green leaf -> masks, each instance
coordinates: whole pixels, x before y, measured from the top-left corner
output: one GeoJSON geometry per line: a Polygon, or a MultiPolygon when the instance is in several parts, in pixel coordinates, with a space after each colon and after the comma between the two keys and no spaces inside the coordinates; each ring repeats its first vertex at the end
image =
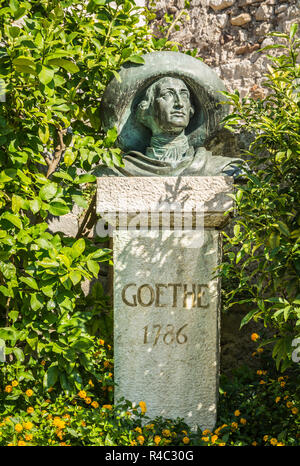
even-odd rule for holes
{"type": "Polygon", "coordinates": [[[16,66],[25,66],[34,68],[35,66],[34,60],[33,58],[25,57],[21,56],[23,57],[20,57],[13,59],[12,63],[16,66]]]}
{"type": "Polygon", "coordinates": [[[129,61],[130,62],[138,64],[144,64],[145,62],[144,58],[142,56],[136,55],[132,55],[126,59],[125,62],[129,61]]]}
{"type": "Polygon", "coordinates": [[[89,269],[92,274],[93,272],[94,277],[97,278],[99,273],[100,268],[99,264],[95,261],[91,260],[88,260],[87,263],[88,269],[89,269]]]}
{"type": "Polygon", "coordinates": [[[49,211],[52,215],[57,216],[62,216],[70,212],[70,208],[65,204],[61,202],[55,201],[56,202],[52,202],[49,206],[49,211]]]}
{"type": "Polygon", "coordinates": [[[39,196],[42,200],[49,200],[55,197],[58,187],[57,183],[53,182],[50,182],[46,184],[40,189],[39,196]]]}
{"type": "Polygon", "coordinates": [[[39,78],[42,84],[46,85],[50,83],[52,80],[54,76],[54,70],[46,67],[44,66],[42,66],[41,70],[38,75],[39,78]]]}
{"type": "Polygon", "coordinates": [[[72,195],[72,199],[78,206],[84,208],[85,210],[88,206],[89,205],[87,200],[82,196],[78,195],[72,195]]]}
{"type": "Polygon", "coordinates": [[[43,308],[44,304],[44,301],[40,294],[34,293],[32,293],[30,298],[30,302],[31,308],[35,311],[39,310],[39,309],[43,308]]]}
{"type": "Polygon", "coordinates": [[[16,215],[9,212],[4,212],[1,218],[4,219],[5,219],[11,223],[15,226],[20,229],[22,229],[23,226],[20,217],[16,215]]]}
{"type": "Polygon", "coordinates": [[[79,68],[76,64],[71,61],[61,58],[56,58],[48,60],[48,64],[55,66],[64,68],[65,70],[73,74],[73,73],[77,73],[80,69],[79,68]]]}
{"type": "Polygon", "coordinates": [[[280,232],[286,236],[289,236],[290,234],[289,228],[288,227],[284,222],[280,221],[276,222],[278,223],[278,228],[280,232]]]}
{"type": "Polygon", "coordinates": [[[44,376],[43,383],[44,387],[48,389],[54,386],[58,379],[60,372],[57,366],[58,365],[51,365],[48,369],[44,376]]]}
{"type": "Polygon", "coordinates": [[[72,256],[73,258],[77,258],[80,256],[81,256],[85,249],[85,240],[82,238],[80,238],[73,244],[72,249],[72,256]]]}
{"type": "Polygon", "coordinates": [[[29,287],[34,289],[37,290],[39,289],[36,280],[32,277],[22,277],[22,276],[18,279],[21,281],[29,286],[29,287]]]}
{"type": "Polygon", "coordinates": [[[16,357],[17,360],[21,362],[23,362],[25,358],[24,355],[23,351],[19,348],[15,347],[14,349],[13,347],[13,353],[16,357]]]}
{"type": "Polygon", "coordinates": [[[243,317],[240,324],[240,328],[241,328],[249,322],[254,316],[258,311],[259,310],[255,309],[253,310],[246,314],[247,315],[243,317]]]}
{"type": "Polygon", "coordinates": [[[19,313],[18,311],[10,311],[8,314],[9,318],[11,319],[13,323],[18,319],[19,313]]]}
{"type": "Polygon", "coordinates": [[[49,139],[50,133],[49,134],[49,129],[48,124],[47,126],[43,126],[39,127],[38,131],[39,137],[43,144],[46,144],[49,139]]]}
{"type": "Polygon", "coordinates": [[[69,275],[70,275],[70,278],[74,286],[78,283],[80,282],[81,278],[81,274],[80,272],[76,270],[72,270],[69,275]]]}
{"type": "Polygon", "coordinates": [[[75,161],[78,154],[78,150],[77,152],[74,148],[68,147],[65,152],[64,155],[64,163],[65,163],[67,167],[71,166],[74,162],[75,161]]]}
{"type": "Polygon", "coordinates": [[[15,277],[16,273],[16,267],[10,262],[6,262],[0,261],[0,270],[4,277],[9,280],[15,277]]]}
{"type": "Polygon", "coordinates": [[[292,25],[290,29],[290,39],[292,39],[295,35],[297,33],[298,27],[299,25],[296,23],[292,24],[292,25]]]}
{"type": "Polygon", "coordinates": [[[74,183],[79,184],[88,183],[96,181],[96,179],[97,179],[95,175],[85,174],[81,175],[80,175],[75,178],[74,183]]]}

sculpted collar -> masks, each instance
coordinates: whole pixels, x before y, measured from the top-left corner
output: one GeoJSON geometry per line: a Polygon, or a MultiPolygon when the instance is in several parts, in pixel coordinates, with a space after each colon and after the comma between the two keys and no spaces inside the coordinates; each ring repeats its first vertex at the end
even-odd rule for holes
{"type": "Polygon", "coordinates": [[[146,149],[146,155],[150,158],[171,163],[171,165],[176,164],[180,161],[189,148],[188,140],[184,133],[177,136],[164,134],[165,135],[160,135],[152,136],[150,144],[152,145],[146,149]]]}

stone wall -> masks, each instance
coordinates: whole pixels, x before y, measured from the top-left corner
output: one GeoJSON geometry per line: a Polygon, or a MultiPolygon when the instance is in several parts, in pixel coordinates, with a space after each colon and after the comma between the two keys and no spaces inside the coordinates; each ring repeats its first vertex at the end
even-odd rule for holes
{"type": "Polygon", "coordinates": [[[275,42],[277,39],[265,36],[271,31],[288,32],[292,23],[300,23],[300,0],[191,0],[189,8],[185,7],[185,0],[160,0],[155,3],[156,13],[156,18],[153,22],[153,28],[156,34],[160,34],[159,26],[166,25],[164,18],[165,13],[176,16],[184,9],[188,12],[189,16],[181,15],[180,29],[177,31],[173,28],[169,36],[170,40],[179,41],[181,50],[190,50],[197,49],[197,56],[202,57],[205,63],[214,69],[224,82],[229,91],[238,89],[242,95],[249,93],[254,97],[260,97],[263,93],[261,85],[268,60],[262,53],[256,53],[261,48],[275,42]]]}

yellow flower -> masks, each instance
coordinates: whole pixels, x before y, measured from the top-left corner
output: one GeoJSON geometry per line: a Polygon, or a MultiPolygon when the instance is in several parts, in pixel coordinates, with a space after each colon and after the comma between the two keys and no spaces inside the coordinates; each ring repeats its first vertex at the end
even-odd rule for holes
{"type": "Polygon", "coordinates": [[[252,444],[252,446],[257,446],[257,442],[255,441],[253,441],[252,444]]]}
{"type": "Polygon", "coordinates": [[[202,440],[206,442],[209,442],[209,437],[205,436],[201,438],[203,439],[202,440]]]}
{"type": "Polygon", "coordinates": [[[31,434],[26,434],[25,437],[26,442],[27,441],[31,441],[33,437],[33,435],[31,434]]]}
{"type": "Polygon", "coordinates": [[[105,368],[111,367],[110,366],[110,365],[109,361],[105,360],[103,364],[105,368]]]}
{"type": "Polygon", "coordinates": [[[61,440],[63,440],[63,436],[64,436],[63,432],[59,429],[57,429],[56,432],[57,437],[61,440]]]}
{"type": "Polygon", "coordinates": [[[251,340],[255,342],[256,341],[260,338],[258,334],[256,333],[252,333],[251,338],[251,340]]]}
{"type": "Polygon", "coordinates": [[[25,442],[21,440],[18,441],[18,446],[26,446],[26,442],[25,442]]]}
{"type": "Polygon", "coordinates": [[[15,381],[12,381],[12,386],[15,387],[18,385],[18,381],[17,380],[13,380],[15,381]]]}
{"type": "Polygon", "coordinates": [[[147,409],[146,403],[144,401],[140,401],[139,405],[141,409],[141,413],[144,414],[146,413],[147,409]]]}
{"type": "Polygon", "coordinates": [[[90,404],[92,401],[93,400],[89,397],[86,397],[84,401],[88,404],[90,404]]]}
{"type": "Polygon", "coordinates": [[[136,446],[137,444],[135,440],[134,440],[130,442],[131,446],[136,446]]]}
{"type": "Polygon", "coordinates": [[[263,373],[263,371],[261,370],[257,370],[256,374],[257,372],[257,375],[262,375],[263,373]]]}
{"type": "Polygon", "coordinates": [[[274,446],[276,446],[278,442],[276,438],[271,438],[270,443],[274,446]]]}
{"type": "Polygon", "coordinates": [[[140,427],[136,427],[135,430],[137,432],[141,434],[142,434],[142,431],[140,427]]]}
{"type": "Polygon", "coordinates": [[[262,384],[260,385],[267,383],[263,380],[260,380],[259,384],[262,384]]]}
{"type": "Polygon", "coordinates": [[[206,436],[212,433],[211,432],[209,429],[205,429],[202,433],[203,436],[206,436]]]}
{"type": "Polygon", "coordinates": [[[12,390],[12,386],[11,385],[7,385],[5,388],[5,392],[8,393],[10,393],[12,390]]]}
{"type": "Polygon", "coordinates": [[[262,353],[264,350],[265,349],[261,347],[257,349],[257,351],[258,353],[262,353]]]}
{"type": "Polygon", "coordinates": [[[268,440],[269,436],[267,435],[266,434],[263,438],[264,441],[266,442],[268,440]]]}
{"type": "Polygon", "coordinates": [[[137,439],[141,446],[142,445],[143,445],[145,439],[144,438],[142,435],[139,435],[137,438],[137,439]]]}
{"type": "Polygon", "coordinates": [[[286,383],[285,381],[282,381],[280,384],[281,387],[284,387],[286,383]]]}
{"type": "Polygon", "coordinates": [[[34,412],[34,408],[32,407],[28,407],[27,409],[27,413],[30,414],[34,412]]]}
{"type": "Polygon", "coordinates": [[[95,408],[95,409],[99,407],[99,403],[95,401],[94,400],[91,404],[91,406],[95,408]]]}
{"type": "Polygon", "coordinates": [[[248,422],[246,420],[245,418],[240,418],[240,423],[244,425],[248,422]]]}
{"type": "Polygon", "coordinates": [[[105,340],[99,339],[98,342],[99,345],[103,346],[105,342],[103,341],[105,340]]]}
{"type": "Polygon", "coordinates": [[[42,366],[45,366],[46,362],[45,360],[42,360],[41,363],[42,366]]]}
{"type": "Polygon", "coordinates": [[[85,421],[81,421],[81,426],[85,427],[86,426],[86,422],[85,421]]]}
{"type": "Polygon", "coordinates": [[[111,410],[112,409],[112,405],[108,404],[107,405],[103,405],[102,408],[111,410]]]}
{"type": "Polygon", "coordinates": [[[211,438],[211,440],[213,444],[217,441],[218,437],[218,435],[213,435],[211,438]]]}
{"type": "Polygon", "coordinates": [[[25,392],[28,397],[31,397],[33,394],[33,390],[29,389],[27,389],[26,392],[25,392]]]}
{"type": "Polygon", "coordinates": [[[238,428],[238,424],[236,422],[232,422],[231,425],[233,429],[237,429],[238,428]]]}
{"type": "Polygon", "coordinates": [[[284,446],[284,443],[283,442],[279,442],[278,441],[277,446],[284,446]]]}
{"type": "Polygon", "coordinates": [[[15,426],[15,431],[19,433],[23,430],[23,426],[21,424],[17,423],[15,426]]]}
{"type": "Polygon", "coordinates": [[[218,446],[226,446],[226,443],[224,442],[220,443],[219,442],[218,446]]]}
{"type": "Polygon", "coordinates": [[[80,390],[78,393],[78,396],[83,399],[86,398],[86,392],[84,390],[80,390]]]}
{"type": "Polygon", "coordinates": [[[186,430],[182,430],[181,432],[185,434],[187,436],[188,435],[186,430]]]}
{"type": "Polygon", "coordinates": [[[107,344],[107,347],[110,351],[111,349],[111,345],[107,344]]]}
{"type": "Polygon", "coordinates": [[[92,380],[90,379],[88,383],[91,387],[94,387],[94,384],[92,380]]]}
{"type": "Polygon", "coordinates": [[[161,440],[161,437],[158,435],[157,434],[154,438],[154,442],[157,446],[160,442],[161,440]]]}
{"type": "Polygon", "coordinates": [[[182,440],[184,444],[188,444],[190,441],[190,440],[186,435],[182,440]]]}
{"type": "Polygon", "coordinates": [[[286,405],[289,409],[290,408],[293,406],[293,403],[291,402],[287,402],[286,405]]]}
{"type": "Polygon", "coordinates": [[[278,403],[280,401],[281,397],[277,396],[279,397],[276,397],[275,402],[278,403]]]}
{"type": "Polygon", "coordinates": [[[282,381],[283,379],[284,381],[284,377],[282,376],[281,376],[278,378],[278,382],[282,381]]]}
{"type": "Polygon", "coordinates": [[[234,413],[235,416],[240,416],[240,411],[238,410],[237,409],[234,413]]]}
{"type": "Polygon", "coordinates": [[[23,422],[23,427],[27,430],[31,430],[33,427],[33,423],[29,421],[28,421],[24,423],[23,422]]]}
{"type": "Polygon", "coordinates": [[[297,414],[298,412],[298,408],[294,407],[294,409],[293,407],[291,411],[292,413],[293,414],[297,414]]]}
{"type": "Polygon", "coordinates": [[[164,429],[162,432],[163,436],[167,437],[171,436],[171,433],[169,429],[164,429]]]}
{"type": "Polygon", "coordinates": [[[52,422],[54,426],[59,428],[60,429],[66,428],[65,427],[65,421],[61,420],[60,418],[56,416],[52,422]]]}
{"type": "Polygon", "coordinates": [[[148,429],[152,429],[154,426],[154,424],[148,424],[144,426],[146,427],[144,428],[148,429]]]}

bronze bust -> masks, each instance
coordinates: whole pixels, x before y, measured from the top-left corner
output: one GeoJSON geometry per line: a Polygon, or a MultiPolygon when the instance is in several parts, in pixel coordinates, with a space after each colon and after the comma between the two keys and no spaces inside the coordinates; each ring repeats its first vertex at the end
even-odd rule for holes
{"type": "MultiPolygon", "coordinates": [[[[210,112],[203,111],[206,102],[201,94],[202,90],[196,78],[193,82],[190,76],[186,76],[183,65],[181,75],[166,74],[155,79],[145,88],[141,91],[133,84],[136,95],[129,96],[130,105],[125,108],[123,122],[120,126],[119,133],[124,135],[120,145],[128,145],[129,151],[125,148],[122,167],[116,166],[112,168],[101,166],[95,171],[97,176],[189,176],[193,175],[206,176],[212,176],[225,175],[234,176],[240,172],[238,165],[241,159],[219,156],[213,156],[201,143],[203,139],[203,127],[210,127],[207,121],[214,109],[217,115],[216,107],[221,96],[214,94],[216,102],[210,103],[210,112]],[[186,133],[195,113],[197,117],[193,124],[194,132],[199,138],[190,138],[186,133]],[[141,149],[143,136],[132,137],[139,134],[147,134],[147,144],[141,149]],[[127,128],[127,121],[131,121],[127,128]]],[[[201,69],[207,66],[192,57],[186,56],[190,66],[197,68],[201,63],[201,69]]],[[[168,54],[174,54],[180,57],[185,54],[171,52],[147,54],[144,58],[158,54],[161,59],[168,58],[168,54]]],[[[104,112],[109,112],[111,107],[106,104],[108,97],[104,95],[104,107],[102,111],[104,119],[109,120],[104,112]]],[[[151,67],[152,60],[143,67],[151,67]]],[[[121,94],[117,83],[113,83],[118,89],[117,93],[121,94]]],[[[110,98],[112,93],[111,88],[108,93],[110,98]]]]}

